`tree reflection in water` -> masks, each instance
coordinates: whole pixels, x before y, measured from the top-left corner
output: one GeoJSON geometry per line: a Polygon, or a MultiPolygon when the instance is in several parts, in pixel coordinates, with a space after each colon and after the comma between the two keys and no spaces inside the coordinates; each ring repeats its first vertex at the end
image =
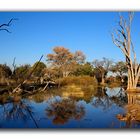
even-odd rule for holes
{"type": "Polygon", "coordinates": [[[17,121],[18,120],[22,120],[26,122],[30,118],[32,119],[36,127],[38,128],[38,125],[36,121],[33,116],[33,111],[32,111],[33,109],[29,104],[27,101],[28,100],[21,100],[20,97],[13,97],[15,98],[8,100],[10,101],[7,101],[0,106],[3,108],[3,112],[1,112],[1,116],[2,114],[1,119],[4,120],[13,120],[17,121]]]}
{"type": "Polygon", "coordinates": [[[125,106],[126,112],[125,114],[117,114],[117,116],[116,116],[120,122],[125,122],[125,126],[122,127],[127,128],[137,127],[137,125],[140,125],[140,93],[133,93],[129,92],[131,93],[127,93],[128,100],[128,104],[125,106]]]}
{"type": "Polygon", "coordinates": [[[76,102],[77,101],[72,100],[69,98],[65,98],[63,99],[58,100],[56,99],[55,101],[49,100],[48,103],[49,104],[46,110],[47,116],[49,117],[53,117],[53,123],[56,124],[63,124],[67,123],[70,119],[74,119],[78,120],[82,119],[82,118],[85,114],[85,110],[83,105],[76,102]]]}
{"type": "Polygon", "coordinates": [[[124,91],[123,88],[120,88],[120,90],[118,92],[114,91],[115,93],[115,95],[109,94],[107,92],[107,88],[103,87],[98,87],[97,93],[96,93],[94,98],[92,99],[91,103],[94,107],[99,108],[97,107],[102,107],[104,111],[105,110],[108,110],[110,106],[111,107],[114,103],[117,104],[119,106],[124,106],[127,102],[127,96],[124,91]]]}
{"type": "Polygon", "coordinates": [[[69,94],[67,96],[63,96],[62,92],[58,92],[63,89],[59,89],[59,91],[56,91],[51,94],[51,91],[46,93],[30,95],[24,98],[22,97],[9,99],[9,96],[7,95],[0,96],[0,127],[12,127],[13,125],[18,126],[24,127],[25,124],[34,127],[38,127],[38,122],[40,127],[44,126],[44,121],[47,121],[46,128],[48,127],[47,125],[51,119],[54,125],[61,125],[65,124],[64,127],[70,125],[70,128],[74,124],[86,125],[83,127],[87,127],[88,120],[93,120],[93,124],[91,123],[90,127],[96,127],[92,125],[100,126],[100,119],[103,117],[98,117],[98,113],[105,114],[104,118],[101,122],[106,123],[107,127],[109,127],[107,123],[111,124],[111,127],[119,127],[121,124],[121,127],[134,127],[133,123],[137,125],[136,127],[140,127],[139,123],[140,121],[140,94],[138,97],[138,92],[135,97],[134,94],[126,94],[122,88],[116,88],[112,89],[105,87],[99,87],[94,90],[87,90],[87,92],[82,89],[83,93],[80,97],[73,93],[73,95],[69,94]],[[48,116],[48,120],[44,120],[44,116],[48,116]],[[35,114],[33,111],[34,109],[37,113],[35,114]],[[111,122],[108,118],[108,115],[111,119],[111,122]],[[95,116],[97,112],[97,117],[95,116]],[[36,114],[37,115],[37,121],[36,118],[36,114]],[[79,120],[81,121],[74,121],[79,120]]]}
{"type": "Polygon", "coordinates": [[[106,93],[106,89],[103,87],[98,87],[97,92],[95,95],[95,96],[91,102],[92,105],[97,108],[98,107],[103,107],[103,111],[104,110],[110,106],[111,104],[111,103],[107,94],[106,93]]]}
{"type": "Polygon", "coordinates": [[[109,97],[111,101],[121,107],[123,107],[127,104],[128,100],[127,94],[126,93],[124,89],[125,88],[120,87],[119,91],[115,93],[117,94],[114,95],[109,97]]]}

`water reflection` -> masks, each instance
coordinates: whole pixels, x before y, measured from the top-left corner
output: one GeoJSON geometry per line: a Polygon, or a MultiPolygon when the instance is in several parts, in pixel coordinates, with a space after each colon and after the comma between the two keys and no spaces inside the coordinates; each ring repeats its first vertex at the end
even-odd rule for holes
{"type": "Polygon", "coordinates": [[[17,127],[48,128],[60,127],[73,128],[77,127],[90,128],[117,128],[122,127],[120,128],[140,127],[139,123],[140,121],[140,94],[136,93],[137,94],[126,94],[125,90],[121,87],[114,88],[102,87],[95,87],[91,86],[87,87],[81,87],[72,85],[72,86],[64,88],[54,89],[48,90],[42,93],[35,93],[31,95],[27,95],[22,97],[13,97],[11,98],[7,95],[0,96],[0,127],[14,127],[19,128],[17,127]]]}
{"type": "Polygon", "coordinates": [[[128,100],[128,104],[125,106],[126,112],[127,113],[121,114],[117,114],[117,117],[120,121],[125,122],[125,126],[122,127],[129,128],[135,127],[135,128],[140,126],[140,93],[133,93],[129,92],[131,93],[127,93],[128,100]]]}
{"type": "Polygon", "coordinates": [[[73,85],[66,87],[63,89],[62,88],[62,92],[60,96],[64,98],[70,98],[77,101],[82,100],[83,100],[88,103],[90,103],[91,99],[95,96],[94,95],[97,91],[97,87],[96,87],[92,85],[86,86],[81,86],[83,87],[76,85],[73,85]]]}
{"type": "Polygon", "coordinates": [[[124,89],[124,88],[123,89],[122,87],[118,89],[117,87],[118,90],[115,95],[110,95],[110,99],[119,106],[122,107],[124,107],[128,102],[128,97],[124,89]]]}
{"type": "Polygon", "coordinates": [[[108,109],[111,104],[111,100],[110,102],[109,97],[106,93],[106,88],[104,87],[98,87],[97,94],[96,92],[95,96],[91,102],[91,104],[95,107],[103,107],[104,111],[107,107],[108,109]]]}
{"type": "Polygon", "coordinates": [[[8,98],[4,100],[3,101],[1,105],[1,109],[0,111],[1,115],[1,119],[0,120],[5,121],[15,121],[20,120],[22,123],[22,121],[25,122],[29,120],[29,118],[32,119],[32,120],[37,128],[38,128],[38,125],[34,117],[33,116],[33,111],[32,111],[33,109],[29,102],[27,100],[23,99],[20,98],[22,97],[15,96],[17,97],[8,98]],[[5,104],[4,102],[5,100],[5,104]]]}
{"type": "Polygon", "coordinates": [[[85,110],[83,105],[82,104],[78,104],[76,101],[72,100],[69,98],[65,98],[63,99],[58,100],[56,99],[55,101],[49,100],[48,103],[49,104],[47,108],[46,107],[46,112],[47,116],[52,118],[53,116],[53,123],[56,124],[63,124],[67,123],[70,119],[80,120],[85,114],[85,110]]]}
{"type": "Polygon", "coordinates": [[[105,110],[108,110],[114,103],[118,105],[119,106],[125,106],[123,105],[127,104],[127,96],[122,87],[118,89],[111,89],[104,87],[98,87],[97,93],[96,93],[94,98],[92,99],[91,104],[95,107],[102,107],[104,111],[105,110]]]}

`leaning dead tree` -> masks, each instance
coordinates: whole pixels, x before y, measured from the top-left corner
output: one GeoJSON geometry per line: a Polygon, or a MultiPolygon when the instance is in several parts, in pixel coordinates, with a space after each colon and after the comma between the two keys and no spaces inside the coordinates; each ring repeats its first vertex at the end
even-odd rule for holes
{"type": "Polygon", "coordinates": [[[129,12],[128,17],[128,19],[126,19],[122,16],[120,16],[119,27],[114,31],[116,32],[112,33],[112,39],[114,44],[119,48],[120,48],[124,55],[126,59],[126,63],[128,72],[128,79],[127,90],[136,90],[139,77],[140,73],[140,64],[137,62],[136,55],[134,48],[134,46],[132,42],[131,33],[131,28],[134,15],[134,13],[133,12],[129,12]]]}
{"type": "Polygon", "coordinates": [[[12,93],[15,93],[21,91],[21,86],[25,84],[27,81],[32,75],[34,71],[35,71],[43,57],[43,55],[42,55],[39,60],[35,67],[34,68],[30,73],[27,78],[14,89],[13,89],[12,93]]]}

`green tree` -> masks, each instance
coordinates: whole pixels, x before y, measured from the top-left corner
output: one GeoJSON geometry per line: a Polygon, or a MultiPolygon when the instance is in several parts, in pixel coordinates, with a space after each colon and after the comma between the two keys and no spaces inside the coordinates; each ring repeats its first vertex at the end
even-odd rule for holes
{"type": "Polygon", "coordinates": [[[97,79],[98,81],[102,82],[100,83],[103,84],[105,83],[105,79],[107,75],[110,70],[111,67],[113,63],[113,61],[106,58],[101,59],[103,60],[97,60],[97,59],[93,61],[94,71],[95,75],[97,79]],[[99,81],[98,79],[102,79],[100,80],[99,81]]]}
{"type": "Polygon", "coordinates": [[[44,70],[46,68],[46,65],[43,62],[37,62],[32,67],[33,70],[35,68],[34,72],[33,72],[33,76],[35,76],[35,77],[41,77],[41,76],[44,76],[44,70]],[[37,65],[37,67],[36,66],[37,65]],[[35,67],[36,67],[36,68],[35,67]]]}
{"type": "Polygon", "coordinates": [[[125,62],[121,61],[117,62],[116,64],[112,66],[111,71],[116,74],[118,75],[116,76],[119,76],[121,81],[123,81],[123,77],[125,73],[126,75],[127,71],[127,66],[125,62]]]}
{"type": "Polygon", "coordinates": [[[83,75],[91,75],[89,76],[93,75],[93,65],[92,67],[91,63],[87,62],[84,64],[78,64],[76,70],[75,69],[74,75],[78,76],[83,75]]]}
{"type": "Polygon", "coordinates": [[[21,82],[21,81],[26,79],[28,76],[30,72],[31,68],[32,67],[28,64],[24,64],[26,65],[22,65],[16,68],[15,69],[14,73],[13,71],[15,80],[17,80],[17,82],[21,82]]]}
{"type": "Polygon", "coordinates": [[[10,68],[10,67],[5,64],[0,64],[0,84],[5,84],[9,85],[9,81],[11,77],[12,73],[11,69],[10,68]]]}
{"type": "Polygon", "coordinates": [[[0,64],[0,78],[9,78],[11,76],[12,72],[10,68],[10,67],[5,64],[0,64]]]}

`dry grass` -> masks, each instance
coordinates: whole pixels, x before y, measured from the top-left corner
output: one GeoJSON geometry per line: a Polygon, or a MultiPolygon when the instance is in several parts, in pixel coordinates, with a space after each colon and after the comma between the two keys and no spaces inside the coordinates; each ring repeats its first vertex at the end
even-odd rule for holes
{"type": "Polygon", "coordinates": [[[84,86],[93,85],[97,85],[97,80],[95,78],[88,76],[77,76],[79,77],[74,76],[70,76],[68,77],[62,78],[57,80],[56,82],[61,86],[72,85],[72,84],[77,85],[84,86]]]}

